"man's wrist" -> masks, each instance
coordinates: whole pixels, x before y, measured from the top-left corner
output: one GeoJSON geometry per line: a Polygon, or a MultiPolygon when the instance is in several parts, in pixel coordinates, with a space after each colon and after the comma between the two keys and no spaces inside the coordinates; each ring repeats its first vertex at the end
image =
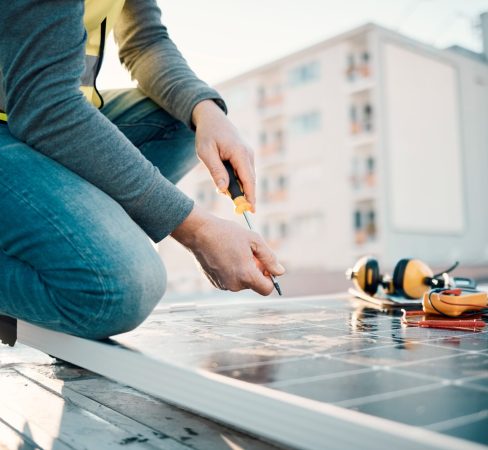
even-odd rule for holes
{"type": "Polygon", "coordinates": [[[183,222],[179,226],[175,228],[171,234],[173,238],[183,245],[191,248],[196,241],[198,236],[201,232],[202,227],[207,224],[211,216],[200,207],[198,205],[194,205],[193,209],[183,222]]]}
{"type": "Polygon", "coordinates": [[[196,104],[192,112],[192,122],[196,128],[197,127],[202,118],[206,116],[217,114],[221,115],[225,115],[224,111],[211,99],[205,99],[196,104]]]}

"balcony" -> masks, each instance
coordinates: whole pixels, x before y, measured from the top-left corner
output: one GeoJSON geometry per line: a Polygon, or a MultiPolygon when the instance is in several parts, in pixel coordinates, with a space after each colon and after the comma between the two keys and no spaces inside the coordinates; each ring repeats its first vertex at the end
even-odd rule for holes
{"type": "Polygon", "coordinates": [[[374,203],[373,201],[365,201],[363,202],[357,202],[354,213],[354,242],[357,247],[362,246],[366,244],[375,242],[377,240],[377,236],[376,213],[374,203]]]}
{"type": "Polygon", "coordinates": [[[374,158],[369,158],[365,160],[359,159],[353,159],[354,164],[350,178],[351,185],[356,193],[371,192],[375,190],[377,183],[377,177],[375,171],[374,162],[374,158]]]}
{"type": "Polygon", "coordinates": [[[345,72],[345,77],[348,82],[352,84],[358,83],[371,78],[371,58],[369,52],[364,45],[356,45],[351,45],[351,48],[347,56],[345,72]]]}
{"type": "Polygon", "coordinates": [[[267,145],[262,145],[259,150],[259,154],[264,157],[267,157],[275,155],[282,154],[283,152],[283,146],[281,143],[275,142],[274,143],[266,144],[267,145]]]}
{"type": "Polygon", "coordinates": [[[277,95],[263,97],[259,98],[257,106],[259,110],[263,109],[270,108],[282,105],[284,96],[281,94],[275,94],[277,95]]]}
{"type": "Polygon", "coordinates": [[[268,203],[276,203],[283,202],[287,200],[288,200],[288,191],[284,189],[280,190],[278,190],[270,192],[266,192],[262,194],[262,198],[263,202],[268,203]]]}
{"type": "Polygon", "coordinates": [[[360,133],[352,135],[351,136],[349,140],[349,146],[357,148],[361,147],[374,144],[376,140],[376,135],[372,132],[360,132],[360,133]]]}
{"type": "Polygon", "coordinates": [[[375,122],[374,110],[369,92],[363,92],[352,95],[349,110],[350,136],[368,135],[374,132],[374,120],[375,122]]]}
{"type": "Polygon", "coordinates": [[[362,93],[368,91],[369,91],[374,88],[374,83],[372,79],[368,78],[366,79],[360,79],[346,85],[346,94],[352,95],[362,93]]]}
{"type": "Polygon", "coordinates": [[[267,162],[271,160],[278,162],[281,158],[279,157],[284,154],[284,138],[281,121],[273,121],[264,124],[261,132],[259,138],[260,145],[258,153],[263,160],[263,162],[267,162]]]}

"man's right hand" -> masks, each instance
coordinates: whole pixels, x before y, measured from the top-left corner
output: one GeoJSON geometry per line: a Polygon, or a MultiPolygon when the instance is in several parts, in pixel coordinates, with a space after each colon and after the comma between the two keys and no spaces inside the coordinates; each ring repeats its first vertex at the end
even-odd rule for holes
{"type": "Polygon", "coordinates": [[[269,274],[280,276],[286,271],[278,262],[274,254],[258,234],[247,230],[233,222],[218,218],[195,206],[189,216],[173,231],[172,236],[191,251],[195,256],[206,275],[214,286],[224,290],[238,291],[249,288],[263,295],[269,295],[273,289],[273,284],[269,277],[269,274]]]}

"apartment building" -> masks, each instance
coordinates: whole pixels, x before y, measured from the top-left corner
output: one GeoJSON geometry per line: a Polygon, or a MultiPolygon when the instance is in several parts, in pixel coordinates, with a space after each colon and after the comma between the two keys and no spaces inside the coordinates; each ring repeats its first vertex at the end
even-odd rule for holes
{"type": "MultiPolygon", "coordinates": [[[[256,152],[258,183],[258,209],[254,223],[289,270],[341,271],[363,254],[375,254],[387,267],[403,257],[416,256],[439,266],[457,259],[466,264],[488,264],[488,70],[488,55],[480,55],[457,47],[440,50],[373,24],[368,24],[256,69],[216,86],[228,103],[230,117],[256,152]]],[[[183,189],[210,211],[225,217],[232,217],[232,202],[217,193],[204,167],[199,167],[182,182],[183,189]]],[[[170,243],[163,243],[160,248],[178,289],[200,289],[206,286],[196,271],[191,272],[190,258],[170,243]]]]}

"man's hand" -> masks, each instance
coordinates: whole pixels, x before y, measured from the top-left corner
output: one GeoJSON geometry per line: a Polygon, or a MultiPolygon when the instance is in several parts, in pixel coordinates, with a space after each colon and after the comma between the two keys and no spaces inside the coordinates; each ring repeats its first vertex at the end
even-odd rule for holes
{"type": "Polygon", "coordinates": [[[259,235],[247,230],[233,222],[217,218],[196,206],[184,222],[172,232],[172,236],[178,241],[192,251],[206,275],[213,285],[224,290],[238,291],[249,288],[263,295],[269,295],[274,288],[268,274],[281,275],[285,272],[283,266],[279,264],[274,254],[259,235]]]}
{"type": "Polygon", "coordinates": [[[255,192],[255,185],[256,179],[254,165],[254,156],[252,151],[243,141],[240,137],[237,130],[224,113],[212,100],[204,100],[196,105],[192,114],[192,120],[196,128],[196,148],[198,157],[207,167],[219,192],[225,192],[229,184],[228,175],[222,161],[229,160],[243,185],[243,189],[247,199],[252,207],[252,212],[255,212],[256,197],[255,192]]]}

